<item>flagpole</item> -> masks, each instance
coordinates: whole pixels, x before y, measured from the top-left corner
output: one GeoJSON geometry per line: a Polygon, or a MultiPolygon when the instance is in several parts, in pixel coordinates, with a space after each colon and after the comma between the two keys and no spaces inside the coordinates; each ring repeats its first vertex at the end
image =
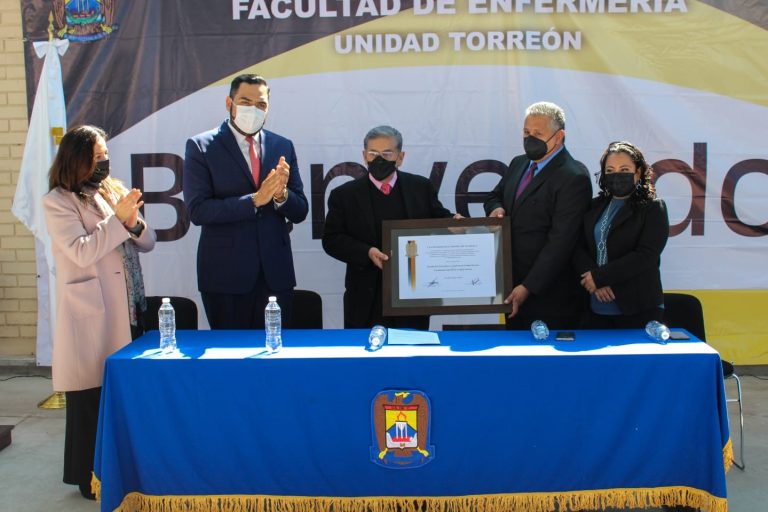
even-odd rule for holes
{"type": "MultiPolygon", "coordinates": [[[[20,170],[11,212],[35,235],[38,282],[38,309],[36,359],[38,365],[50,365],[52,361],[52,327],[55,323],[55,280],[52,273],[54,268],[50,240],[45,224],[41,199],[48,191],[48,171],[58,148],[58,144],[66,129],[66,113],[60,57],[66,52],[70,41],[54,38],[53,13],[49,14],[48,41],[32,42],[36,56],[44,60],[35,96],[20,170]]],[[[62,408],[65,404],[64,393],[55,393],[37,405],[42,408],[62,408]]]]}

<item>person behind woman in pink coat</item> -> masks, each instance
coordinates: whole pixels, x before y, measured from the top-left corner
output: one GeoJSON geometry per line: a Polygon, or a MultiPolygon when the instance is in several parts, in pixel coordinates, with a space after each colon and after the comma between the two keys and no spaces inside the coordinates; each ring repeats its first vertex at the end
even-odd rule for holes
{"type": "Polygon", "coordinates": [[[64,465],[64,483],[77,485],[85,498],[94,499],[90,486],[92,473],[100,396],[105,359],[143,333],[142,318],[146,303],[138,252],[146,252],[154,247],[156,236],[139,214],[141,191],[128,189],[119,181],[111,177],[105,131],[93,126],[79,126],[68,131],[62,139],[49,175],[49,191],[43,199],[45,217],[52,244],[56,281],[56,309],[53,339],[53,390],[66,392],[66,418],[64,465]]]}

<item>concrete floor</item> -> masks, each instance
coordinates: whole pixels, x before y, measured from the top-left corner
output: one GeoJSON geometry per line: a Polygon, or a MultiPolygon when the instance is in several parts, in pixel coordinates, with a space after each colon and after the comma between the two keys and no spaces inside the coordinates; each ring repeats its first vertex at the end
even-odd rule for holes
{"type": "MultiPolygon", "coordinates": [[[[43,410],[36,407],[37,403],[51,394],[51,382],[48,378],[31,376],[11,377],[27,373],[45,373],[42,369],[15,367],[0,367],[0,425],[14,425],[12,444],[0,452],[0,512],[47,512],[51,511],[92,512],[100,510],[97,503],[83,499],[75,487],[66,485],[61,482],[64,432],[64,410],[43,410]]],[[[768,381],[752,376],[742,375],[742,382],[745,401],[745,426],[747,469],[743,472],[733,466],[727,477],[730,512],[756,512],[768,510],[768,381]]],[[[731,428],[734,441],[734,452],[738,450],[736,407],[731,404],[731,428]]],[[[734,394],[733,380],[727,383],[729,396],[734,394]]]]}

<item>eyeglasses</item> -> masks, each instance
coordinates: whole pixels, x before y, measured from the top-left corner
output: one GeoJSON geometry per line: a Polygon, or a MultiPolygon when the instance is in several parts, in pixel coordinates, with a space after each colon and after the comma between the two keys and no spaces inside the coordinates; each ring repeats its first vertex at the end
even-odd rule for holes
{"type": "Polygon", "coordinates": [[[400,152],[398,152],[387,150],[380,152],[372,150],[366,150],[366,156],[369,161],[375,159],[380,156],[386,160],[391,161],[396,159],[400,152]]]}

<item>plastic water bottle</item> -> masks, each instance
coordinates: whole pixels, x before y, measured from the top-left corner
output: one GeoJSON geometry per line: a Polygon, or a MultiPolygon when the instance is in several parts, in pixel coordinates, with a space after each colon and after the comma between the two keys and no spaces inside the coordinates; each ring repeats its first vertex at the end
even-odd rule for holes
{"type": "Polygon", "coordinates": [[[386,328],[380,325],[375,325],[371,330],[369,335],[368,342],[368,351],[375,351],[381,348],[385,342],[387,336],[387,332],[386,328]]]}
{"type": "Polygon", "coordinates": [[[276,353],[282,348],[281,329],[281,310],[276,300],[276,296],[270,296],[269,301],[265,309],[266,349],[271,353],[276,353]]]}
{"type": "Polygon", "coordinates": [[[666,343],[670,336],[670,332],[667,326],[655,320],[652,320],[646,324],[645,330],[649,337],[660,343],[666,343]]]}
{"type": "Polygon", "coordinates": [[[543,341],[548,339],[549,335],[549,330],[545,322],[538,320],[534,320],[531,325],[531,331],[535,340],[539,341],[543,341]]]}
{"type": "Polygon", "coordinates": [[[160,349],[165,353],[174,351],[177,347],[175,333],[176,329],[175,316],[175,312],[170,302],[170,298],[162,298],[162,303],[158,313],[160,336],[160,349]]]}

